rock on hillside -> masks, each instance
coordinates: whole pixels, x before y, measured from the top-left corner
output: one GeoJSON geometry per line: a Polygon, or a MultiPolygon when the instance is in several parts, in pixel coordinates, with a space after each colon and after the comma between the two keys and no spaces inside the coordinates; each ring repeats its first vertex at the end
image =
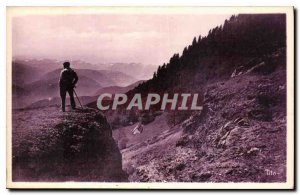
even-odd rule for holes
{"type": "Polygon", "coordinates": [[[122,168],[122,162],[121,155],[116,144],[113,139],[111,129],[105,118],[97,110],[91,109],[78,110],[62,113],[57,107],[51,107],[47,108],[26,110],[13,110],[12,147],[13,181],[105,181],[109,182],[112,181],[117,182],[126,181],[127,177],[122,168]]]}

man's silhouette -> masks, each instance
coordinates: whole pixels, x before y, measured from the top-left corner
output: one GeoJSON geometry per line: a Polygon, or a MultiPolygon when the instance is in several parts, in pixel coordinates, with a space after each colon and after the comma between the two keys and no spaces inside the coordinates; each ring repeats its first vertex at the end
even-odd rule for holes
{"type": "Polygon", "coordinates": [[[72,109],[75,109],[76,107],[75,101],[74,98],[74,93],[73,95],[75,84],[77,83],[78,79],[78,77],[75,71],[70,68],[70,62],[64,62],[63,65],[64,69],[61,71],[60,76],[59,82],[60,90],[61,101],[62,111],[65,112],[65,105],[66,93],[67,91],[70,97],[71,105],[72,109]]]}

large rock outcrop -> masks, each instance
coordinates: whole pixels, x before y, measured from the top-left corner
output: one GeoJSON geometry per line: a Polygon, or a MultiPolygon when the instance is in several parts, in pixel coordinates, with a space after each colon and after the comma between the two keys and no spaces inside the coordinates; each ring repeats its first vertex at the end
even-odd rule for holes
{"type": "Polygon", "coordinates": [[[13,170],[13,181],[96,181],[117,182],[126,181],[127,177],[122,168],[122,158],[117,146],[112,137],[111,129],[105,118],[97,110],[91,109],[77,110],[77,111],[62,113],[58,107],[48,107],[47,108],[13,111],[13,118],[12,140],[13,146],[12,156],[13,170]]]}

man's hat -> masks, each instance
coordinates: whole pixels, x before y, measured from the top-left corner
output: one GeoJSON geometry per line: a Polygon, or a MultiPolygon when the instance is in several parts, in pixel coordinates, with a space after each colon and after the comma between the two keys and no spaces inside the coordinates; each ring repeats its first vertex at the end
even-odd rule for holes
{"type": "Polygon", "coordinates": [[[63,63],[63,67],[66,68],[70,67],[70,62],[67,61],[63,63]]]}

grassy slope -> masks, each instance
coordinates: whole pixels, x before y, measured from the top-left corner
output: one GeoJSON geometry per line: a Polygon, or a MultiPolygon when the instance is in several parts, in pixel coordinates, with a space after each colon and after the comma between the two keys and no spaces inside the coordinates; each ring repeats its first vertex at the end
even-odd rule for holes
{"type": "MultiPolygon", "coordinates": [[[[155,136],[144,138],[139,142],[122,150],[123,159],[123,166],[130,175],[130,181],[175,181],[224,182],[285,182],[286,166],[286,98],[286,74],[285,69],[281,66],[274,72],[268,75],[264,75],[253,73],[240,75],[227,80],[215,81],[206,86],[204,110],[194,115],[183,124],[170,128],[156,129],[155,136]],[[274,171],[276,175],[268,175],[267,170],[274,171]]],[[[158,122],[154,121],[151,125],[158,126],[158,122]]],[[[128,143],[137,138],[129,138],[128,143]]],[[[143,137],[143,134],[137,136],[143,137]]]]}

